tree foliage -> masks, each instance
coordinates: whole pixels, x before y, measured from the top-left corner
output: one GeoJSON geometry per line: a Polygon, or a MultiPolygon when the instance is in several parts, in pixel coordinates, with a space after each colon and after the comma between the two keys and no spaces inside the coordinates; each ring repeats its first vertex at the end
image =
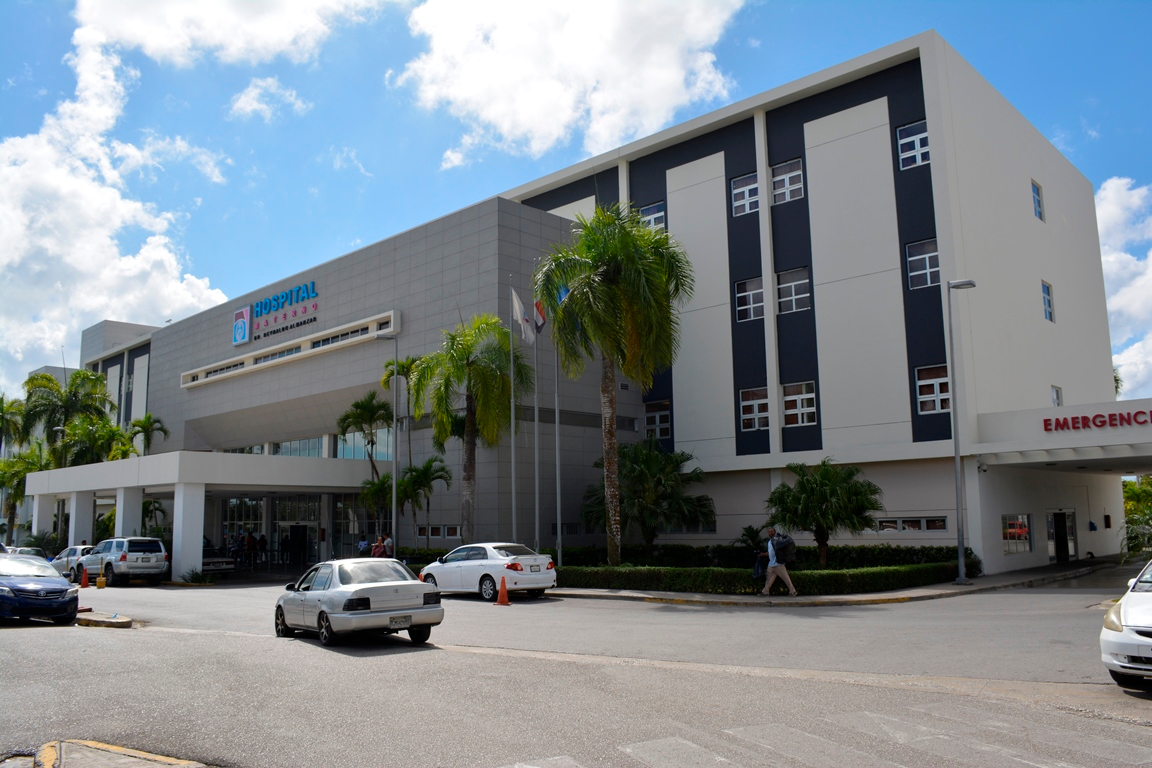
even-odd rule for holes
{"type": "Polygon", "coordinates": [[[133,420],[130,424],[129,435],[133,442],[137,436],[142,438],[143,455],[148,455],[151,451],[152,444],[156,434],[161,434],[166,440],[171,434],[161,419],[150,413],[146,413],[142,418],[133,420]]]}
{"type": "MultiPolygon", "coordinates": [[[[22,427],[22,437],[26,439],[38,427],[42,428],[47,445],[51,450],[65,441],[67,428],[73,421],[82,416],[99,420],[116,411],[116,406],[107,392],[104,376],[81,368],[70,375],[66,384],[62,385],[53,375],[45,373],[34,373],[25,382],[24,416],[22,427]]],[[[67,454],[60,450],[57,463],[60,468],[67,465],[67,454]]]]}
{"type": "Polygon", "coordinates": [[[405,478],[410,484],[414,496],[423,498],[422,506],[426,516],[426,533],[425,548],[430,548],[430,500],[436,482],[442,482],[447,490],[451,488],[453,476],[451,470],[446,466],[442,457],[438,455],[433,455],[420,465],[406,467],[404,474],[405,478]]]}
{"type": "Polygon", "coordinates": [[[358,432],[363,435],[370,465],[371,479],[376,482],[380,476],[375,459],[375,447],[377,443],[378,430],[383,427],[391,427],[395,421],[391,403],[379,398],[377,390],[371,390],[351,404],[349,408],[338,417],[337,428],[341,437],[346,437],[349,432],[358,432]]]}
{"type": "Polygon", "coordinates": [[[833,464],[831,458],[826,458],[812,468],[803,463],[788,463],[788,468],[796,477],[796,482],[791,486],[783,482],[773,490],[766,501],[766,507],[769,514],[768,524],[786,530],[801,530],[811,532],[815,538],[822,567],[827,564],[828,539],[842,529],[856,535],[876,524],[871,513],[884,510],[879,497],[883,493],[877,485],[860,477],[862,471],[855,466],[833,464]]]}

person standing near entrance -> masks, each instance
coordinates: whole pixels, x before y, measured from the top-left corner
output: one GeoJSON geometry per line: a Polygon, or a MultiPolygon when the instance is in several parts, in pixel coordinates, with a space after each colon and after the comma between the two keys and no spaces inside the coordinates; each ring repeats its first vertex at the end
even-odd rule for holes
{"type": "Polygon", "coordinates": [[[771,527],[766,530],[767,538],[767,551],[760,556],[768,558],[767,577],[764,589],[760,594],[767,596],[773,584],[778,577],[782,579],[789,591],[789,596],[796,596],[797,592],[792,583],[783,559],[791,556],[785,550],[794,551],[795,545],[789,536],[778,536],[775,528],[771,527]]]}
{"type": "Polygon", "coordinates": [[[376,558],[384,556],[384,544],[383,537],[378,536],[376,543],[372,545],[370,556],[376,558]]]}
{"type": "Polygon", "coordinates": [[[362,534],[361,538],[357,546],[358,552],[358,556],[363,557],[367,555],[369,547],[365,534],[362,534]]]}
{"type": "Polygon", "coordinates": [[[394,558],[394,544],[390,534],[385,534],[385,537],[383,541],[384,552],[383,557],[390,558],[394,558]]]}

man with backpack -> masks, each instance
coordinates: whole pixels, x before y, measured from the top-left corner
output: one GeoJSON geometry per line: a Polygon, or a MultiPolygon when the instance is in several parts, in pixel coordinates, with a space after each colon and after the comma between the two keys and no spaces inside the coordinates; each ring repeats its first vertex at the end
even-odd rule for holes
{"type": "Polygon", "coordinates": [[[771,527],[766,530],[767,538],[767,552],[760,555],[768,558],[767,577],[765,587],[760,594],[767,596],[777,577],[781,578],[789,590],[789,596],[796,596],[797,592],[792,583],[785,564],[793,559],[795,554],[795,542],[788,534],[777,535],[775,527],[771,527]]]}

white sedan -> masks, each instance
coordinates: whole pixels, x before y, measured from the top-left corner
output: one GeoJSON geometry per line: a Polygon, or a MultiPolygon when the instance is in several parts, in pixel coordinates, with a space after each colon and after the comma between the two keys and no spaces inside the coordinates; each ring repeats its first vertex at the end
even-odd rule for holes
{"type": "Polygon", "coordinates": [[[1123,687],[1141,690],[1152,690],[1152,562],[1148,562],[1137,578],[1128,581],[1128,590],[1120,600],[1107,611],[1100,637],[1101,659],[1115,682],[1123,687]]]}
{"type": "Polygon", "coordinates": [[[484,600],[494,600],[498,597],[501,578],[505,583],[507,591],[526,591],[530,597],[541,597],[547,588],[553,588],[557,585],[555,566],[550,556],[538,554],[528,547],[513,543],[482,543],[462,546],[422,568],[420,578],[426,583],[434,585],[444,592],[478,592],[484,600]]]}
{"type": "Polygon", "coordinates": [[[317,632],[322,645],[331,646],[337,643],[339,635],[364,630],[392,633],[406,630],[411,641],[417,645],[427,642],[433,627],[442,623],[444,615],[439,593],[434,584],[422,583],[408,567],[396,559],[355,558],[323,562],[312,567],[296,582],[286,585],[286,592],[277,601],[275,612],[275,632],[278,637],[293,637],[298,630],[317,632]]]}

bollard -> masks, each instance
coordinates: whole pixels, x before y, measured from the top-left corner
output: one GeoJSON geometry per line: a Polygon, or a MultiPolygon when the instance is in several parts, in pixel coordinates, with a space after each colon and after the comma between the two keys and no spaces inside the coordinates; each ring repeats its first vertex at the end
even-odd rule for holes
{"type": "Polygon", "coordinates": [[[103,575],[99,575],[96,580],[96,589],[104,589],[106,585],[106,580],[103,575]]]}

